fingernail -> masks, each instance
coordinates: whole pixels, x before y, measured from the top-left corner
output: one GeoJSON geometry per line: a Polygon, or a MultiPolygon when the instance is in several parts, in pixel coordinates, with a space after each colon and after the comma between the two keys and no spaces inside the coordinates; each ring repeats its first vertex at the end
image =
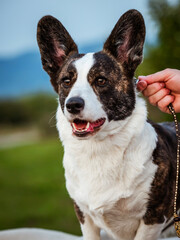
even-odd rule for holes
{"type": "Polygon", "coordinates": [[[139,81],[137,85],[137,87],[139,91],[143,91],[147,86],[146,82],[144,81],[139,81]]]}
{"type": "Polygon", "coordinates": [[[146,87],[147,83],[146,85],[146,82],[142,81],[139,81],[139,85],[143,87],[143,88],[146,87]]]}

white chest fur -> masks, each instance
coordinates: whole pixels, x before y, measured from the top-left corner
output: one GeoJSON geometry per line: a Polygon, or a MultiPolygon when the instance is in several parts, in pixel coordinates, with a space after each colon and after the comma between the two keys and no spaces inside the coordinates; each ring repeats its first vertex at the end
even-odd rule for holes
{"type": "Polygon", "coordinates": [[[120,230],[122,235],[125,230],[126,221],[132,225],[131,233],[129,233],[129,237],[132,237],[138,227],[140,219],[142,218],[146,210],[147,199],[150,188],[157,166],[152,163],[152,153],[156,145],[157,138],[154,130],[149,123],[146,122],[146,112],[141,99],[136,102],[136,107],[131,117],[123,121],[123,124],[119,123],[119,128],[117,122],[114,124],[114,129],[111,125],[111,134],[98,138],[94,137],[87,140],[78,140],[72,137],[71,128],[59,108],[57,115],[58,122],[57,126],[60,132],[60,136],[63,142],[65,150],[64,163],[66,182],[67,189],[70,195],[76,202],[82,211],[90,215],[98,226],[104,229],[114,236],[116,236],[116,232],[120,230]],[[121,229],[118,228],[121,224],[121,229]],[[143,110],[144,115],[141,114],[143,110]]]}

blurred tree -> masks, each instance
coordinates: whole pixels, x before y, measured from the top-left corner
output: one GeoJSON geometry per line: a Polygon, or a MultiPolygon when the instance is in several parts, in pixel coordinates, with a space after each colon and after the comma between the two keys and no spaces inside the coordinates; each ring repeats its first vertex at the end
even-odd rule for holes
{"type": "MultiPolygon", "coordinates": [[[[136,75],[147,75],[162,70],[166,68],[173,68],[180,69],[180,0],[177,0],[176,4],[171,3],[166,0],[149,0],[148,5],[149,3],[149,10],[150,14],[153,19],[158,30],[157,40],[154,45],[150,45],[146,42],[146,47],[145,56],[144,60],[137,70],[136,75]]],[[[162,121],[172,121],[171,115],[162,113],[157,107],[154,107],[147,102],[149,111],[149,116],[152,120],[157,122],[162,121]]]]}
{"type": "Polygon", "coordinates": [[[57,101],[54,95],[36,94],[38,95],[29,96],[22,98],[14,100],[14,99],[1,100],[0,103],[0,128],[17,127],[32,125],[37,126],[42,133],[46,135],[52,135],[56,134],[57,135],[55,126],[56,124],[55,117],[57,106],[57,101]]]}
{"type": "Polygon", "coordinates": [[[145,59],[143,64],[139,67],[138,74],[148,74],[168,68],[175,68],[180,69],[180,0],[178,0],[176,4],[171,4],[166,0],[149,0],[149,4],[150,14],[155,22],[158,29],[158,38],[157,42],[155,46],[147,46],[145,59]]]}

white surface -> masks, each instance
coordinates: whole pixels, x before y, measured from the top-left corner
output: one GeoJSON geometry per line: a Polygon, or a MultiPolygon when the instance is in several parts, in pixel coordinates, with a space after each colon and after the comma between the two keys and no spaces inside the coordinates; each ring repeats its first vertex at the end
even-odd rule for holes
{"type": "Polygon", "coordinates": [[[33,229],[24,228],[22,229],[14,229],[10,230],[0,231],[0,240],[72,240],[81,239],[78,237],[74,236],[56,231],[52,231],[41,229],[37,229],[31,228],[33,229]]]}
{"type": "MultiPolygon", "coordinates": [[[[82,237],[79,237],[72,235],[56,231],[40,229],[30,228],[24,228],[22,229],[16,229],[0,231],[0,240],[82,240],[82,237]]],[[[102,235],[102,240],[111,240],[108,238],[103,234],[102,235]]],[[[176,237],[174,238],[170,238],[167,240],[178,240],[178,238],[176,237]]],[[[164,238],[163,240],[165,240],[164,238]]]]}

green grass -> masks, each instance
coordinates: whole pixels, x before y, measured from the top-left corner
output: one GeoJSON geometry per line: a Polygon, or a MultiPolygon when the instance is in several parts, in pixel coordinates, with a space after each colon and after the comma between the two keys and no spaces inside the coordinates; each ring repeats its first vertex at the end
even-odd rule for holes
{"type": "Polygon", "coordinates": [[[63,149],[58,139],[53,139],[49,140],[45,140],[35,144],[13,148],[3,149],[0,150],[0,229],[16,228],[23,227],[38,227],[59,230],[75,234],[80,234],[79,224],[75,215],[72,202],[66,190],[65,186],[64,171],[62,165],[63,149]]]}

